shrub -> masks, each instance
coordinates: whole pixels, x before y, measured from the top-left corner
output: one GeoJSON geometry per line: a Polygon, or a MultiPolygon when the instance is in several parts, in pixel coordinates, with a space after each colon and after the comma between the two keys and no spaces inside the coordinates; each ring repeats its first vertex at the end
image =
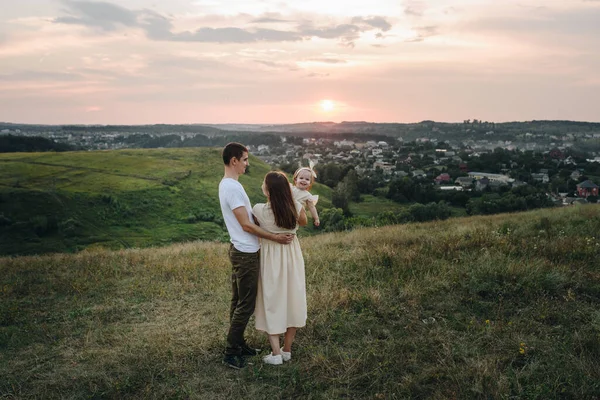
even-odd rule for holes
{"type": "Polygon", "coordinates": [[[333,208],[329,209],[324,209],[320,214],[321,227],[325,232],[340,231],[346,228],[344,219],[343,210],[339,208],[333,208]]]}
{"type": "Polygon", "coordinates": [[[8,226],[12,224],[13,222],[11,219],[5,216],[3,215],[5,214],[0,214],[0,226],[8,226]]]}
{"type": "Polygon", "coordinates": [[[39,236],[43,235],[48,232],[49,225],[48,224],[48,218],[45,216],[35,216],[31,218],[30,219],[30,224],[33,231],[39,236]]]}

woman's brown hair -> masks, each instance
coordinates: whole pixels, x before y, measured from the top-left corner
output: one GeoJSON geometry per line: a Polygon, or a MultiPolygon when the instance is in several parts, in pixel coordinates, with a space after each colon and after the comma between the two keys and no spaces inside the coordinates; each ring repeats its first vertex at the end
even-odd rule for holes
{"type": "Polygon", "coordinates": [[[285,174],[278,171],[270,171],[265,177],[264,183],[269,196],[269,200],[274,216],[276,225],[281,228],[288,229],[293,229],[297,226],[298,215],[292,195],[289,182],[285,174]]]}

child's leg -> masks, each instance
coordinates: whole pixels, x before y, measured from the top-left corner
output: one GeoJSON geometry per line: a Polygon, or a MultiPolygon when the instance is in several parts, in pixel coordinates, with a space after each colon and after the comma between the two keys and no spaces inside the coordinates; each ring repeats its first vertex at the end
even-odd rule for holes
{"type": "Polygon", "coordinates": [[[283,351],[287,352],[291,352],[291,347],[296,335],[297,328],[293,327],[289,327],[286,331],[284,338],[284,344],[283,351]]]}
{"type": "Polygon", "coordinates": [[[279,343],[280,335],[278,334],[274,335],[268,335],[269,341],[272,349],[272,353],[273,355],[277,355],[281,354],[280,341],[279,343]]]}

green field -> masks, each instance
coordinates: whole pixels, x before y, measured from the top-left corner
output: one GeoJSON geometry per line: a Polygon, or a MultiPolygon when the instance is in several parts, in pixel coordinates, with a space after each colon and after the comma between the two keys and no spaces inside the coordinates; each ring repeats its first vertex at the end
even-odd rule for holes
{"type": "MultiPolygon", "coordinates": [[[[444,221],[361,229],[300,239],[306,263],[308,311],[307,326],[299,330],[291,361],[280,367],[262,365],[258,356],[245,371],[233,371],[220,364],[228,323],[230,266],[225,243],[194,242],[149,249],[90,249],[74,254],[0,258],[0,398],[66,398],[305,399],[600,399],[600,204],[522,213],[451,219],[444,221]]],[[[267,338],[253,329],[252,319],[247,332],[249,344],[267,349],[267,338]]]]}
{"type": "MultiPolygon", "coordinates": [[[[181,149],[126,150],[50,153],[18,153],[0,154],[0,254],[39,254],[49,252],[73,252],[92,246],[112,249],[157,246],[171,243],[195,240],[224,241],[227,237],[222,221],[218,199],[218,184],[224,172],[219,149],[203,148],[185,148],[181,149]]],[[[264,176],[271,167],[251,156],[249,172],[240,178],[253,204],[265,200],[260,187],[264,176]]],[[[313,191],[321,196],[320,207],[330,208],[331,189],[317,183],[313,191]]]]}
{"type": "Polygon", "coordinates": [[[362,201],[357,203],[351,203],[349,208],[353,215],[359,215],[369,217],[374,217],[383,211],[398,212],[408,207],[411,204],[402,204],[396,203],[384,197],[379,197],[371,195],[362,195],[361,198],[362,201]]]}

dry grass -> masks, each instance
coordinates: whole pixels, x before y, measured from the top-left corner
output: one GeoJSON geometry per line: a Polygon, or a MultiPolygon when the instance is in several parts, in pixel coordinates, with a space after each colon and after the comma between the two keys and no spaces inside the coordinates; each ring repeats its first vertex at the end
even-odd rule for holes
{"type": "MultiPolygon", "coordinates": [[[[301,240],[307,267],[309,322],[299,333],[293,361],[279,368],[264,366],[258,361],[244,372],[229,371],[220,364],[220,353],[224,346],[229,302],[227,245],[216,243],[196,243],[149,249],[116,251],[94,250],[74,254],[0,259],[0,395],[9,398],[307,398],[600,398],[600,267],[597,259],[600,247],[600,206],[585,207],[449,220],[438,222],[356,230],[351,232],[321,235],[301,240]]],[[[251,343],[267,348],[266,338],[254,331],[252,322],[247,332],[251,343]]]]}

